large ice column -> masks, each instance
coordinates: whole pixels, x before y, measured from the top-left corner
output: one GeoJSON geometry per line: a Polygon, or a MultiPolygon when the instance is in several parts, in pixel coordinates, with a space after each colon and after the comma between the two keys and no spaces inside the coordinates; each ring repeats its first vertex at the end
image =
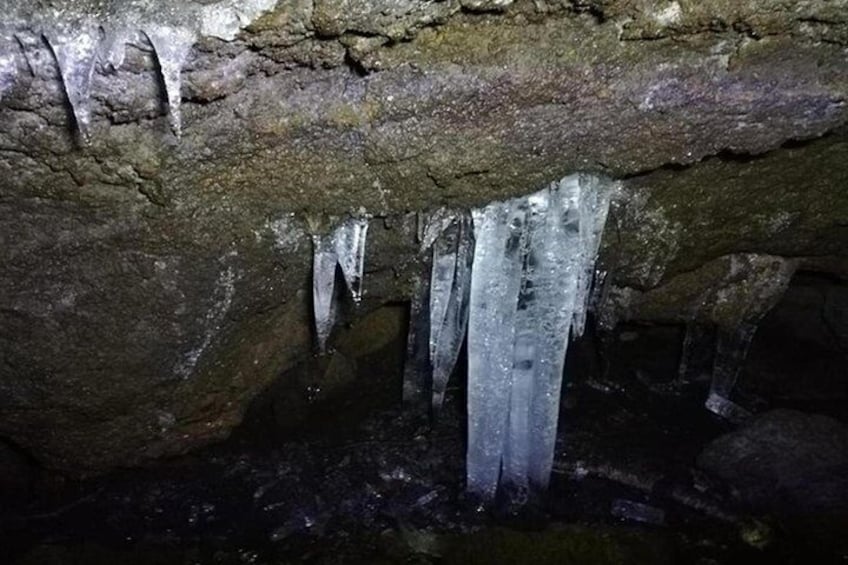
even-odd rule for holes
{"type": "Polygon", "coordinates": [[[530,488],[546,488],[553,463],[564,364],[570,331],[582,331],[594,265],[614,184],[589,175],[572,175],[529,197],[492,204],[473,213],[476,241],[472,274],[468,336],[469,358],[467,484],[469,491],[489,500],[495,496],[499,483],[520,494],[530,488]]]}
{"type": "Polygon", "coordinates": [[[80,137],[85,142],[89,142],[89,130],[91,121],[90,104],[90,88],[101,37],[100,29],[94,24],[88,23],[74,29],[48,30],[44,35],[51,48],[57,62],[68,101],[71,107],[80,137]]]}
{"type": "Polygon", "coordinates": [[[366,240],[369,222],[366,217],[354,217],[343,221],[330,235],[313,235],[313,308],[317,341],[320,351],[324,351],[335,321],[336,301],[335,282],[338,268],[340,269],[353,299],[358,304],[361,300],[364,269],[366,240]]]}
{"type": "Polygon", "coordinates": [[[522,264],[521,241],[525,234],[526,199],[518,199],[505,202],[496,202],[473,213],[476,242],[472,271],[468,333],[468,418],[467,487],[469,491],[487,499],[493,498],[497,489],[506,440],[514,366],[515,321],[521,282],[522,264]]]}

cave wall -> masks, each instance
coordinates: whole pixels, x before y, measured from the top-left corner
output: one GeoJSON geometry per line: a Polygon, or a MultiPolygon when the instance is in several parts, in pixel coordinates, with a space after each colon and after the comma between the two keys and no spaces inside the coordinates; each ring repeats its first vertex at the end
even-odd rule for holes
{"type": "Polygon", "coordinates": [[[171,132],[155,54],[142,39],[129,41],[124,62],[116,70],[98,63],[92,79],[90,144],[80,143],[54,60],[35,17],[16,22],[21,39],[6,45],[18,70],[0,106],[0,434],[49,466],[82,475],[178,452],[225,437],[240,420],[248,403],[278,375],[312,355],[310,323],[310,232],[327,229],[337,217],[362,210],[372,215],[363,313],[408,297],[417,268],[414,212],[443,206],[466,207],[532,191],[577,169],[625,180],[606,231],[600,264],[612,274],[614,319],[686,321],[706,287],[741,283],[727,277],[728,258],[739,254],[790,257],[809,268],[845,275],[848,231],[848,109],[848,2],[817,0],[800,2],[532,1],[389,1],[287,0],[246,25],[233,40],[200,36],[182,71],[182,137],[171,132]]]}

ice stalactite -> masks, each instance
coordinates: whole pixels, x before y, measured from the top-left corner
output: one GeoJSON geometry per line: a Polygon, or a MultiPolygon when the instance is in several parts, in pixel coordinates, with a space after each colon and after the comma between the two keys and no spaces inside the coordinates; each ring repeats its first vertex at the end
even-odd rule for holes
{"type": "Polygon", "coordinates": [[[762,319],[775,305],[785,292],[798,264],[797,260],[765,255],[742,254],[731,256],[728,280],[732,281],[725,290],[719,291],[716,299],[717,309],[722,309],[726,303],[731,313],[718,328],[710,391],[704,407],[731,422],[739,423],[747,419],[751,414],[730,399],[737,383],[758,325],[762,319]]]}
{"type": "Polygon", "coordinates": [[[525,494],[528,489],[546,489],[553,462],[564,363],[570,333],[582,329],[594,265],[614,183],[584,174],[570,176],[531,196],[492,204],[473,213],[476,241],[472,271],[468,336],[469,359],[467,484],[469,491],[485,499],[493,499],[500,484],[512,493],[525,494]]]}
{"type": "Polygon", "coordinates": [[[332,239],[325,236],[313,235],[313,272],[312,276],[313,292],[313,308],[316,336],[319,348],[322,352],[326,350],[326,345],[335,320],[335,282],[338,259],[332,244],[332,239]]]}
{"type": "Polygon", "coordinates": [[[368,219],[364,217],[349,218],[334,232],[332,237],[334,249],[344,278],[353,300],[357,305],[361,302],[364,271],[366,240],[369,224],[368,219]]]}
{"type": "Polygon", "coordinates": [[[438,412],[442,406],[449,378],[456,365],[465,336],[467,325],[473,251],[473,232],[470,214],[460,214],[433,243],[433,259],[430,283],[430,310],[429,354],[432,371],[432,407],[434,412],[438,412]]]}
{"type": "Polygon", "coordinates": [[[195,33],[186,28],[173,28],[165,26],[152,26],[143,30],[154,50],[158,62],[168,104],[168,115],[171,128],[175,135],[179,138],[182,132],[181,105],[182,98],[181,91],[181,73],[191,48],[197,39],[195,33]]]}
{"type": "Polygon", "coordinates": [[[56,59],[68,101],[71,107],[80,137],[85,142],[89,142],[91,121],[90,102],[90,88],[101,37],[100,29],[93,25],[85,25],[80,29],[45,32],[44,35],[56,59]]]}
{"type": "Polygon", "coordinates": [[[175,2],[171,0],[130,0],[121,2],[109,0],[54,0],[46,3],[16,0],[0,0],[0,12],[4,13],[0,26],[0,100],[13,85],[17,67],[10,54],[15,50],[15,45],[10,47],[4,37],[36,36],[45,38],[57,61],[61,77],[80,137],[87,142],[91,120],[89,105],[90,90],[96,59],[100,58],[104,72],[115,71],[122,66],[127,45],[141,32],[147,37],[156,55],[167,100],[169,124],[178,138],[181,134],[181,72],[192,46],[199,36],[211,36],[227,41],[233,41],[243,28],[277,6],[279,0],[205,0],[201,2],[175,2]]]}
{"type": "Polygon", "coordinates": [[[16,48],[15,39],[11,37],[4,37],[0,36],[0,103],[6,94],[14,87],[18,72],[18,61],[16,55],[16,48]]]}
{"type": "Polygon", "coordinates": [[[422,413],[431,408],[434,414],[441,409],[450,375],[455,367],[465,338],[468,315],[468,300],[473,249],[473,230],[470,214],[441,209],[426,217],[419,235],[422,251],[428,255],[423,267],[430,272],[422,272],[412,301],[407,363],[404,374],[404,402],[422,413]]]}
{"type": "Polygon", "coordinates": [[[313,307],[317,339],[320,351],[324,352],[335,321],[336,301],[335,282],[339,268],[356,304],[361,302],[365,255],[365,249],[369,219],[362,217],[348,219],[341,224],[329,235],[313,235],[313,307]]]}
{"type": "Polygon", "coordinates": [[[406,409],[420,415],[426,415],[429,410],[429,398],[432,394],[432,371],[430,366],[429,345],[429,275],[423,268],[415,282],[410,310],[410,323],[407,339],[406,358],[404,367],[402,400],[406,409]]]}
{"type": "Polygon", "coordinates": [[[733,254],[720,259],[726,264],[726,271],[722,282],[704,291],[696,301],[696,306],[690,315],[683,344],[677,380],[682,384],[692,379],[696,370],[706,365],[712,352],[712,364],[710,393],[705,403],[707,409],[732,422],[741,422],[750,415],[745,409],[732,401],[732,396],[759,323],[783,295],[798,265],[797,260],[761,254],[733,254]]]}

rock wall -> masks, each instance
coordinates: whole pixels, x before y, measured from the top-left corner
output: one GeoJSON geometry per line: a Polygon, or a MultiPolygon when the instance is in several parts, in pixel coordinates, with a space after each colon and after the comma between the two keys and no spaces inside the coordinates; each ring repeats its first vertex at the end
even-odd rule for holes
{"type": "Polygon", "coordinates": [[[91,83],[90,144],[80,144],[55,59],[34,16],[17,21],[16,38],[2,48],[9,63],[0,112],[0,434],[49,466],[82,475],[188,449],[224,437],[240,420],[248,402],[278,374],[310,356],[309,231],[326,229],[336,217],[362,209],[375,216],[368,245],[365,311],[408,296],[417,269],[411,212],[446,206],[471,206],[534,190],[577,169],[624,178],[625,188],[607,228],[601,263],[614,274],[618,318],[682,320],[697,294],[681,276],[699,270],[724,274],[708,265],[737,253],[798,257],[806,267],[846,274],[848,151],[846,128],[848,85],[848,1],[773,2],[420,0],[384,1],[290,0],[254,19],[232,40],[200,35],[182,68],[182,139],[175,139],[168,122],[166,98],[154,49],[142,36],[128,39],[124,61],[116,68],[98,62],[91,83]]]}

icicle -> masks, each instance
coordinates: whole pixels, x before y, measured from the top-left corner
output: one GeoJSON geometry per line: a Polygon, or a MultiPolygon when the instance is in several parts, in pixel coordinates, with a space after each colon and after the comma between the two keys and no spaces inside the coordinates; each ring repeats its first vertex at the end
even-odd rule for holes
{"type": "MultiPolygon", "coordinates": [[[[570,326],[580,319],[575,313],[587,303],[589,288],[587,273],[592,274],[597,245],[594,241],[586,242],[585,237],[599,237],[603,227],[595,216],[587,215],[584,200],[600,198],[608,204],[608,199],[596,193],[609,187],[583,187],[583,178],[575,175],[565,179],[553,188],[549,217],[541,234],[534,240],[538,246],[538,274],[535,285],[537,310],[533,315],[536,320],[539,365],[535,375],[535,389],[530,416],[531,437],[529,479],[531,486],[541,490],[548,486],[554,456],[562,383],[570,326]],[[585,224],[590,222],[591,230],[587,230],[585,224]]],[[[606,217],[606,211],[595,207],[593,212],[606,217]]]]}
{"type": "Polygon", "coordinates": [[[90,100],[90,89],[100,37],[100,31],[96,28],[90,27],[73,33],[67,32],[45,33],[45,37],[56,59],[62,79],[67,98],[72,110],[81,139],[86,143],[90,140],[89,130],[91,119],[89,104],[90,100]]]}
{"type": "Polygon", "coordinates": [[[358,304],[361,300],[368,218],[363,217],[348,219],[338,226],[330,236],[313,235],[313,306],[317,339],[320,351],[324,352],[335,321],[335,283],[337,267],[341,270],[354,302],[358,304]]]}
{"type": "Polygon", "coordinates": [[[473,254],[473,234],[470,215],[461,215],[456,221],[435,243],[433,250],[433,268],[431,276],[430,303],[430,359],[432,370],[432,406],[434,413],[438,413],[443,404],[449,378],[457,362],[467,328],[469,295],[473,254]]]}
{"type": "Polygon", "coordinates": [[[423,271],[416,279],[415,287],[411,303],[409,332],[407,339],[407,354],[404,368],[403,399],[404,406],[423,416],[427,414],[428,408],[428,398],[432,389],[432,372],[429,356],[429,316],[428,312],[429,278],[423,271]]]}
{"type": "Polygon", "coordinates": [[[521,240],[524,229],[524,210],[520,199],[503,203],[497,202],[473,213],[476,240],[472,271],[468,333],[468,348],[469,354],[467,488],[471,492],[485,499],[493,499],[497,488],[507,430],[514,358],[516,308],[521,281],[521,240]]]}
{"type": "Polygon", "coordinates": [[[600,187],[600,179],[591,175],[581,174],[571,178],[582,185],[584,197],[579,200],[579,208],[582,251],[584,255],[581,259],[582,265],[579,275],[579,291],[584,298],[577,306],[574,316],[574,334],[578,337],[583,335],[590,303],[594,267],[600,247],[602,233],[606,223],[612,191],[600,187]]]}
{"type": "Polygon", "coordinates": [[[681,349],[680,362],[678,368],[678,376],[677,380],[679,384],[686,384],[695,380],[698,375],[694,373],[698,368],[706,365],[705,360],[709,360],[711,353],[710,346],[712,342],[709,329],[705,324],[693,321],[687,323],[683,342],[681,349]]]}
{"type": "Polygon", "coordinates": [[[186,28],[174,28],[166,26],[152,26],[143,30],[153,48],[157,58],[168,102],[169,120],[172,130],[177,137],[181,137],[181,72],[191,48],[196,40],[195,34],[186,28]]]}
{"type": "Polygon", "coordinates": [[[338,259],[333,245],[332,239],[325,236],[313,235],[313,307],[317,340],[320,352],[325,352],[327,343],[335,321],[335,282],[338,259]]]}
{"type": "Polygon", "coordinates": [[[14,87],[18,72],[18,65],[16,53],[16,45],[14,39],[0,37],[0,103],[3,99],[5,94],[14,87]]]}
{"type": "Polygon", "coordinates": [[[548,484],[553,462],[565,356],[571,329],[582,330],[591,287],[591,279],[613,185],[585,175],[574,175],[526,198],[493,204],[473,213],[476,241],[472,275],[468,335],[469,364],[467,486],[470,491],[488,500],[494,497],[499,482],[521,503],[529,488],[544,489],[548,484]]]}
{"type": "Polygon", "coordinates": [[[751,415],[748,411],[731,401],[731,396],[738,380],[759,322],[774,306],[784,293],[798,265],[797,261],[767,255],[741,254],[729,256],[730,261],[727,286],[717,291],[716,309],[727,308],[727,304],[732,305],[729,317],[719,329],[716,340],[711,387],[705,406],[710,411],[734,423],[741,423],[751,415]]]}
{"type": "Polygon", "coordinates": [[[360,304],[362,296],[362,284],[364,271],[365,251],[366,240],[369,223],[368,219],[363,216],[346,220],[333,234],[333,244],[342,272],[355,304],[360,304]]]}

